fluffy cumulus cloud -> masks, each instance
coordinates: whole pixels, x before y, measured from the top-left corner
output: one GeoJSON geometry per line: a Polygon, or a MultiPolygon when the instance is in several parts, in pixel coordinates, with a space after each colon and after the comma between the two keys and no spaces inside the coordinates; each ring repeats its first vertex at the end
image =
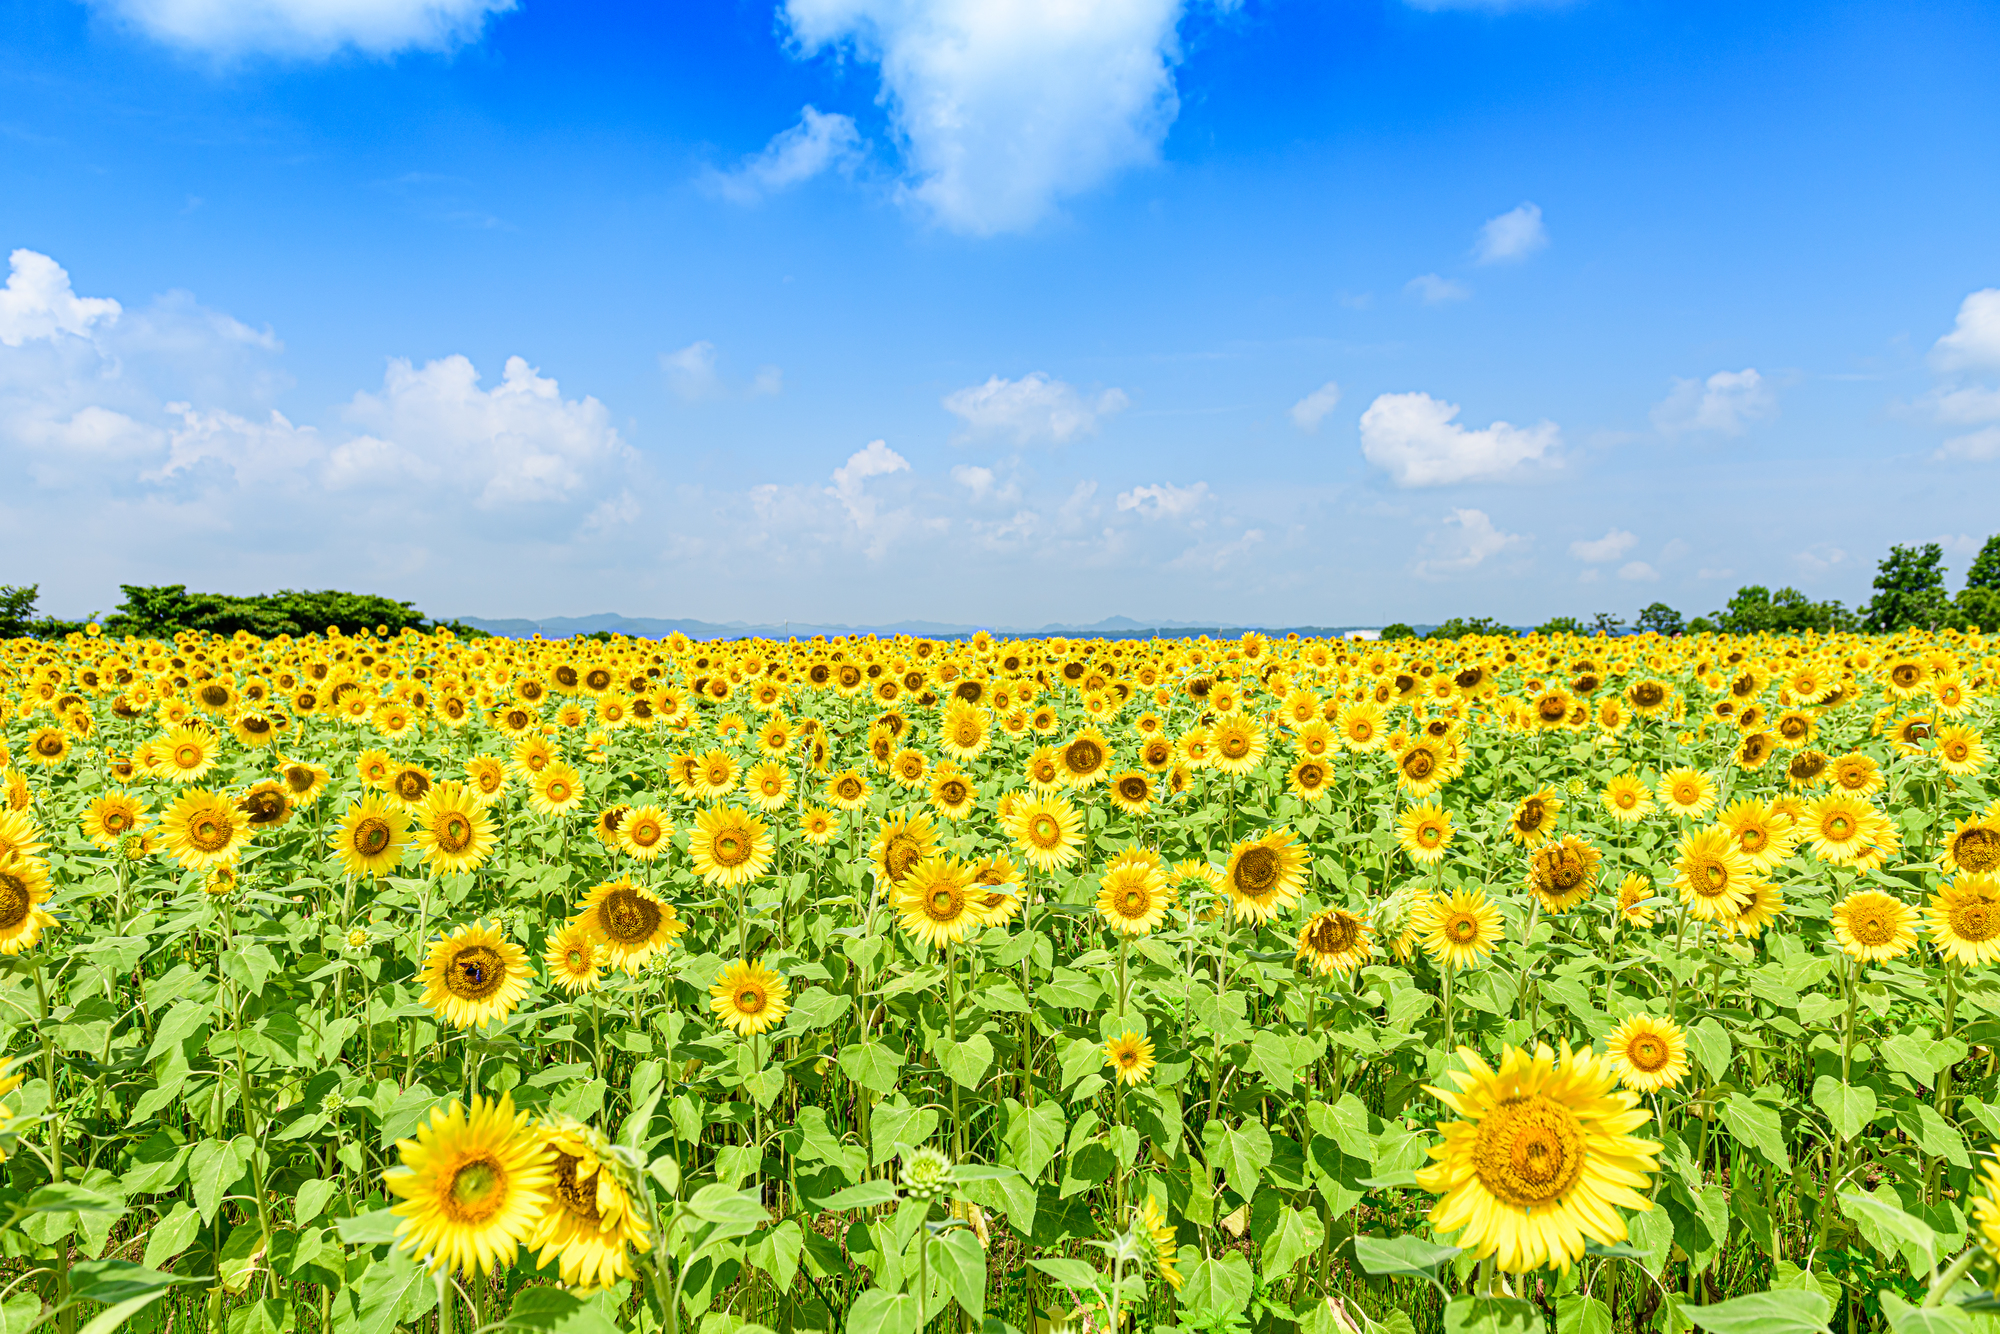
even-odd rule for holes
{"type": "Polygon", "coordinates": [[[1197,482],[1189,486],[1177,486],[1170,484],[1155,484],[1135,487],[1116,496],[1116,507],[1121,511],[1133,511],[1150,518],[1187,518],[1193,516],[1210,496],[1206,482],[1197,482]]]}
{"type": "Polygon", "coordinates": [[[1727,436],[1741,435],[1751,423],[1775,417],[1777,410],[1776,394],[1765,378],[1752,367],[1741,371],[1713,373],[1704,380],[1675,378],[1672,393],[1652,410],[1652,420],[1657,430],[1670,437],[1697,432],[1710,432],[1727,436]]]}
{"type": "Polygon", "coordinates": [[[1518,262],[1547,247],[1549,238],[1540,207],[1530,202],[1526,202],[1486,222],[1482,227],[1475,245],[1475,257],[1482,264],[1518,262]]]}
{"type": "Polygon", "coordinates": [[[1399,486],[1414,487],[1503,479],[1536,465],[1557,463],[1560,429],[1548,420],[1524,429],[1499,420],[1482,429],[1471,429],[1455,421],[1461,407],[1420,392],[1380,394],[1360,417],[1362,452],[1369,462],[1386,471],[1399,486]]]}
{"type": "Polygon", "coordinates": [[[51,339],[58,334],[89,336],[93,325],[114,323],[123,311],[118,301],[106,298],[81,298],[74,293],[68,273],[50,257],[27,249],[16,249],[10,256],[10,274],[5,288],[0,290],[0,345],[19,348],[32,339],[51,339]]]}
{"type": "Polygon", "coordinates": [[[702,178],[708,189],[734,203],[749,205],[801,184],[831,170],[850,171],[862,157],[862,138],[850,116],[821,112],[809,104],[803,108],[800,123],[775,135],[765,148],[728,171],[711,171],[702,178]]]}
{"type": "Polygon", "coordinates": [[[801,55],[837,50],[880,67],[881,94],[907,165],[906,196],[950,229],[978,235],[1024,230],[1048,217],[1063,199],[1090,190],[1122,170],[1153,161],[1179,108],[1173,78],[1181,0],[901,0],[785,0],[783,15],[801,55]]]}
{"type": "Polygon", "coordinates": [[[1130,406],[1124,391],[1114,388],[1091,395],[1036,371],[1015,381],[993,376],[985,383],[958,390],[944,397],[943,406],[967,424],[961,440],[1000,436],[1018,445],[1061,444],[1096,432],[1101,422],[1130,406]]]}
{"type": "Polygon", "coordinates": [[[1949,428],[1978,427],[1949,437],[1935,454],[1942,461],[1990,461],[2000,457],[2000,385],[1993,382],[2000,373],[2000,289],[1988,288],[1969,294],[1962,303],[1953,329],[1935,342],[1929,360],[1942,379],[1926,402],[1937,420],[1949,428]]]}
{"type": "Polygon", "coordinates": [[[1637,538],[1633,533],[1612,527],[1602,538],[1575,541],[1570,544],[1569,553],[1577,559],[1589,563],[1605,563],[1618,559],[1636,544],[1637,538]]]}
{"type": "Polygon", "coordinates": [[[1303,431],[1315,432],[1323,420],[1338,404],[1342,395],[1338,383],[1329,381],[1294,404],[1290,411],[1291,418],[1296,426],[1303,431]]]}
{"type": "Polygon", "coordinates": [[[1470,572],[1502,553],[1527,546],[1529,538],[1501,531],[1483,510],[1457,507],[1450,512],[1426,539],[1413,571],[1421,578],[1432,579],[1445,578],[1470,572]]]}
{"type": "Polygon", "coordinates": [[[381,58],[408,49],[445,51],[476,39],[490,16],[515,9],[517,0],[91,0],[95,8],[156,40],[186,49],[227,56],[257,53],[320,59],[346,48],[381,58]]]}

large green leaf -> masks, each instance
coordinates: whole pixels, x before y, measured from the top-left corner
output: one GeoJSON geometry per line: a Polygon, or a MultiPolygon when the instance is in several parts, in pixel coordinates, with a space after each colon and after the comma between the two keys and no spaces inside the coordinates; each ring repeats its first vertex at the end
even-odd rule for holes
{"type": "Polygon", "coordinates": [[[1759,1292],[1711,1305],[1682,1307],[1684,1314],[1698,1327],[1720,1334],[1815,1334],[1826,1329],[1832,1313],[1832,1306],[1818,1291],[1794,1290],[1759,1292]]]}

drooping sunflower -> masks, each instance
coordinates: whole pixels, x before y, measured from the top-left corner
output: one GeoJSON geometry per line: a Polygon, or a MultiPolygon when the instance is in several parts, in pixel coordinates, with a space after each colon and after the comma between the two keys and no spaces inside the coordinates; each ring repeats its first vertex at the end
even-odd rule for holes
{"type": "Polygon", "coordinates": [[[576,919],[603,948],[607,963],[631,971],[658,953],[669,951],[688,925],[679,919],[677,910],[644,885],[622,878],[597,885],[587,895],[576,919]]]}
{"type": "Polygon", "coordinates": [[[495,851],[496,841],[489,813],[461,783],[448,780],[433,786],[416,812],[412,843],[433,873],[472,871],[484,863],[495,851]]]}
{"type": "Polygon", "coordinates": [[[1459,1049],[1466,1070],[1451,1072],[1456,1089],[1426,1088],[1464,1119],[1439,1126],[1444,1141],[1430,1150],[1434,1162],[1417,1173],[1419,1187],[1442,1195],[1429,1218],[1439,1232],[1456,1232],[1458,1244],[1478,1258],[1495,1257],[1502,1272],[1523,1273],[1548,1266],[1567,1270],[1583,1257],[1586,1239],[1613,1246],[1629,1235],[1619,1209],[1647,1213],[1654,1205],[1643,1193],[1657,1167],[1659,1145],[1630,1135],[1650,1118],[1637,1092],[1616,1089],[1618,1073],[1588,1047],[1573,1052],[1565,1042],[1560,1058],[1544,1044],[1531,1055],[1514,1046],[1504,1049],[1497,1073],[1467,1047],[1459,1049]]]}
{"type": "Polygon", "coordinates": [[[739,961],[725,968],[710,989],[711,1006],[722,1024],[744,1038],[759,1034],[779,1024],[790,1010],[788,987],[781,977],[758,963],[739,961]]]}
{"type": "Polygon", "coordinates": [[[204,727],[184,726],[175,729],[154,743],[154,767],[160,776],[178,782],[191,782],[207,774],[219,760],[220,742],[216,734],[204,727]]]}
{"type": "Polygon", "coordinates": [[[559,816],[580,808],[584,799],[584,787],[578,772],[566,761],[552,760],[530,779],[530,806],[536,813],[547,816],[559,816]]]}
{"type": "Polygon", "coordinates": [[[1747,899],[1746,890],[1755,875],[1732,834],[1719,826],[1712,826],[1682,835],[1677,852],[1675,884],[1693,916],[1723,925],[1736,919],[1747,899]]]}
{"type": "Polygon", "coordinates": [[[641,862],[652,862],[665,853],[676,829],[659,806],[648,804],[629,810],[617,828],[617,847],[641,862]]]}
{"type": "Polygon", "coordinates": [[[1106,1042],[1105,1066],[1114,1069],[1118,1083],[1129,1086],[1146,1082],[1157,1063],[1153,1043],[1143,1034],[1128,1030],[1106,1042]]]}
{"type": "Polygon", "coordinates": [[[1677,1086],[1690,1073],[1685,1035],[1673,1019],[1635,1013],[1618,1025],[1604,1039],[1605,1057],[1625,1087],[1643,1094],[1677,1086]]]}
{"type": "Polygon", "coordinates": [[[1432,865],[1441,862],[1448,851],[1454,832],[1451,816],[1436,801],[1407,808],[1399,815],[1397,821],[1397,839],[1403,851],[1419,864],[1432,865]]]}
{"type": "Polygon", "coordinates": [[[1174,888],[1158,853],[1132,846],[1119,853],[1101,878],[1096,907],[1108,927],[1124,937],[1148,935],[1165,922],[1167,912],[1175,906],[1174,888]]]}
{"type": "Polygon", "coordinates": [[[1128,770],[1112,778],[1110,786],[1110,796],[1112,804],[1123,813],[1134,817],[1144,815],[1150,806],[1153,795],[1153,783],[1147,773],[1141,770],[1128,770]]]}
{"type": "Polygon", "coordinates": [[[253,835],[281,827],[290,819],[294,809],[288,791],[280,780],[265,780],[252,786],[237,802],[237,808],[243,815],[253,835]]]}
{"type": "Polygon", "coordinates": [[[124,834],[143,831],[148,822],[146,806],[140,799],[128,792],[113,790],[94,799],[86,810],[81,821],[82,830],[93,843],[102,848],[113,847],[124,834]]]}
{"type": "Polygon", "coordinates": [[[1499,909],[1477,886],[1429,898],[1412,917],[1411,923],[1425,952],[1437,963],[1453,969],[1462,969],[1483,962],[1504,936],[1504,923],[1499,909]]]}
{"type": "Polygon", "coordinates": [[[458,1029],[482,1026],[508,1017],[527,993],[529,966],[524,950],[484,920],[462,926],[430,945],[425,965],[417,976],[424,986],[420,1002],[458,1029]]]}
{"type": "Polygon", "coordinates": [[[1309,854],[1289,829],[1277,827],[1256,838],[1240,841],[1233,847],[1225,872],[1225,889],[1229,895],[1234,915],[1258,924],[1273,920],[1303,892],[1309,854]]]}
{"type": "Polygon", "coordinates": [[[1010,838],[1030,865],[1044,873],[1069,865],[1081,853],[1082,813],[1063,797],[1043,795],[1019,804],[1005,827],[1010,838]]]}
{"type": "Polygon", "coordinates": [[[1518,803],[1508,822],[1509,835],[1516,844],[1531,848],[1537,846],[1552,835],[1554,830],[1554,818],[1564,803],[1551,789],[1543,789],[1524,798],[1518,803]]]}
{"type": "Polygon", "coordinates": [[[1561,840],[1544,843],[1531,854],[1527,885],[1545,911],[1555,914],[1563,913],[1587,899],[1594,889],[1601,853],[1576,835],[1566,835],[1561,840]]]}
{"type": "Polygon", "coordinates": [[[46,869],[40,859],[11,854],[0,856],[0,955],[16,955],[36,945],[44,930],[56,924],[56,919],[40,906],[51,898],[46,869]]]}
{"type": "Polygon", "coordinates": [[[412,1139],[399,1141],[400,1166],[384,1174],[384,1185],[401,1200],[391,1210],[403,1220],[396,1229],[397,1243],[433,1269],[487,1272],[512,1262],[548,1207],[554,1169],[540,1132],[530,1126],[527,1113],[515,1114],[510,1095],[495,1101],[474,1097],[469,1115],[457,1101],[433,1111],[412,1139]]]}
{"type": "Polygon", "coordinates": [[[1107,777],[1111,758],[1111,747],[1108,739],[1096,726],[1085,726],[1059,751],[1062,770],[1062,780],[1068,787],[1080,789],[1093,786],[1107,777]]]}
{"type": "Polygon", "coordinates": [[[229,798],[203,789],[185,789],[160,819],[159,833],[167,851],[188,870],[205,870],[216,864],[234,860],[253,833],[248,820],[229,798]]]}
{"type": "Polygon", "coordinates": [[[1320,974],[1351,973],[1363,965],[1373,954],[1372,925],[1362,917],[1336,906],[1317,913],[1307,920],[1297,937],[1295,959],[1309,961],[1320,974]]]}
{"type": "Polygon", "coordinates": [[[974,884],[974,867],[948,855],[927,855],[913,865],[897,884],[894,905],[899,914],[899,925],[911,934],[937,948],[959,942],[986,924],[985,892],[974,884]]]}
{"type": "Polygon", "coordinates": [[[408,837],[407,815],[403,812],[389,808],[379,793],[370,792],[351,805],[337,828],[329,837],[329,843],[346,874],[373,877],[388,873],[400,862],[408,837]]]}
{"type": "Polygon", "coordinates": [[[869,847],[869,861],[877,883],[887,890],[900,885],[917,863],[930,856],[937,849],[938,833],[936,824],[929,812],[921,812],[913,816],[893,813],[882,818],[876,835],[869,847]]]}
{"type": "Polygon", "coordinates": [[[1918,919],[1918,911],[1883,891],[1868,889],[1850,893],[1832,908],[1834,938],[1842,951],[1855,959],[1872,962],[1883,962],[1897,957],[1915,947],[1917,940],[1915,929],[1918,919]]]}
{"type": "Polygon", "coordinates": [[[601,984],[603,961],[602,948],[589,928],[579,920],[571,920],[549,935],[543,957],[550,981],[564,992],[573,995],[595,990],[601,984]]]}
{"type": "Polygon", "coordinates": [[[550,1204],[525,1241],[530,1250],[538,1251],[537,1264],[544,1266],[556,1262],[563,1285],[586,1294],[635,1277],[628,1248],[643,1253],[651,1249],[650,1231],[601,1135],[575,1122],[565,1121],[543,1131],[553,1171],[550,1204]]]}
{"type": "Polygon", "coordinates": [[[1625,922],[1638,926],[1652,926],[1656,920],[1652,908],[1645,905],[1656,896],[1650,878],[1642,874],[1628,873],[1621,882],[1618,893],[1617,913],[1625,922]]]}
{"type": "Polygon", "coordinates": [[[1695,818],[1708,814],[1714,807],[1716,796],[1715,784],[1707,775],[1689,768],[1676,768],[1665,773],[1659,781],[1658,794],[1661,803],[1671,813],[1684,819],[1695,818]]]}
{"type": "Polygon", "coordinates": [[[1169,1223],[1157,1196],[1148,1194],[1135,1220],[1136,1230],[1146,1240],[1153,1255],[1157,1273],[1176,1293],[1182,1288],[1184,1278],[1177,1269],[1176,1231],[1169,1223]]]}
{"type": "Polygon", "coordinates": [[[1615,776],[1607,781],[1602,793],[1602,803],[1613,820],[1628,824],[1638,822],[1653,810],[1654,804],[1652,793],[1637,775],[1629,773],[1615,776]]]}
{"type": "Polygon", "coordinates": [[[732,806],[714,806],[698,812],[689,837],[689,850],[694,869],[708,884],[730,888],[745,884],[769,871],[774,855],[774,841],[767,825],[747,812],[732,806]]]}

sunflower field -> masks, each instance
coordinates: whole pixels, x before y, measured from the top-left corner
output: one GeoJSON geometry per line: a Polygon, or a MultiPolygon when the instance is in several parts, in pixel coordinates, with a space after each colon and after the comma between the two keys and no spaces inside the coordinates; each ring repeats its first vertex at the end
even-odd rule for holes
{"type": "Polygon", "coordinates": [[[419,633],[119,640],[91,632],[0,646],[0,1332],[615,1331],[1045,1334],[1173,1329],[1320,1334],[1994,1333],[2000,1270],[2000,807],[1990,766],[2000,648],[1974,633],[1894,636],[1167,640],[506,641],[419,633]]]}

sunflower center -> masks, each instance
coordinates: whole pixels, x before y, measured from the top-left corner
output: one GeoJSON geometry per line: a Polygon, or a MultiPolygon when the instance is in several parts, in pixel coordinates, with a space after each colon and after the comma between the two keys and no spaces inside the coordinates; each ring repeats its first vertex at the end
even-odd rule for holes
{"type": "Polygon", "coordinates": [[[1854,822],[1845,814],[1835,814],[1827,820],[1824,831],[1829,838],[1836,841],[1844,841],[1850,838],[1854,831],[1854,822]]]}
{"type": "Polygon", "coordinates": [[[28,915],[32,900],[28,885],[23,878],[11,872],[0,871],[0,931],[10,931],[19,926],[28,915]]]}
{"type": "Polygon", "coordinates": [[[967,796],[967,789],[964,783],[955,780],[946,782],[940,786],[939,793],[942,800],[948,805],[958,805],[963,803],[967,796]]]}
{"type": "Polygon", "coordinates": [[[404,800],[413,802],[421,798],[427,791],[430,785],[429,780],[421,774],[413,771],[405,771],[396,777],[394,785],[397,795],[404,800]]]}
{"type": "Polygon", "coordinates": [[[766,1006],[767,998],[761,989],[747,986],[739,989],[734,998],[735,1005],[740,1014],[753,1015],[760,1013],[766,1006]]]}
{"type": "Polygon", "coordinates": [[[219,812],[204,812],[188,824],[187,840],[199,851],[205,854],[212,854],[227,847],[234,832],[232,824],[219,812]]]}
{"type": "Polygon", "coordinates": [[[1080,776],[1092,774],[1103,765],[1104,755],[1103,748],[1090,738],[1079,738],[1064,749],[1063,764],[1073,773],[1080,776]]]}
{"type": "Polygon", "coordinates": [[[661,840],[662,828],[658,823],[649,819],[643,819],[631,823],[625,830],[626,835],[634,845],[644,848],[651,848],[661,840]]]}
{"type": "Polygon", "coordinates": [[[111,811],[104,816],[101,823],[104,829],[109,833],[116,834],[122,833],[131,827],[132,821],[128,815],[121,811],[111,811]]]}
{"type": "Polygon", "coordinates": [[[600,915],[607,936],[621,945],[633,945],[650,939],[663,918],[659,906],[630,888],[621,888],[608,895],[600,915]]]}
{"type": "Polygon", "coordinates": [[[453,954],[444,972],[444,985],[453,995],[465,1000],[483,1000],[497,992],[506,980],[506,970],[504,962],[496,951],[486,945],[472,945],[461,949],[453,954]]]}
{"type": "Polygon", "coordinates": [[[1457,913],[1447,920],[1444,927],[1445,934],[1456,943],[1465,944],[1473,942],[1479,936],[1479,926],[1477,920],[1471,914],[1457,913]]]}
{"type": "Polygon", "coordinates": [[[503,1166],[492,1156],[483,1156],[463,1163],[455,1170],[449,1187],[441,1201],[445,1211],[455,1223],[468,1224],[482,1223],[494,1215],[506,1201],[508,1177],[503,1166]]]}
{"type": "Polygon", "coordinates": [[[1348,950],[1356,943],[1359,933],[1357,920],[1343,913],[1329,913],[1315,920],[1308,935],[1307,943],[1312,950],[1321,954],[1340,954],[1348,950]]]}
{"type": "Polygon", "coordinates": [[[1541,827],[1545,819],[1545,806],[1539,799],[1531,799],[1524,803],[1516,822],[1518,827],[1524,832],[1532,832],[1541,827]]]}
{"type": "Polygon", "coordinates": [[[1727,868],[1719,862],[1709,861],[1700,865],[1695,876],[1690,878],[1695,882],[1697,892],[1712,896],[1721,893],[1727,886],[1729,877],[1727,868]]]}
{"type": "Polygon", "coordinates": [[[1148,897],[1141,888],[1131,887],[1125,890],[1119,900],[1123,913],[1128,916],[1138,916],[1143,914],[1148,902],[1148,897]]]}
{"type": "Polygon", "coordinates": [[[1145,800],[1148,794],[1145,780],[1136,778],[1128,778],[1120,783],[1119,788],[1120,793],[1127,801],[1136,802],[1145,800]]]}
{"type": "Polygon", "coordinates": [[[373,856],[382,854],[392,841],[392,829],[385,819],[371,816],[360,821],[355,827],[352,838],[354,848],[363,855],[373,856]]]}
{"type": "Polygon", "coordinates": [[[906,834],[900,833],[892,836],[885,847],[883,857],[884,867],[892,883],[898,883],[907,876],[912,867],[922,859],[922,847],[906,834]]]}
{"type": "Polygon", "coordinates": [[[1271,891],[1277,883],[1280,875],[1280,866],[1277,854],[1267,847],[1251,847],[1239,858],[1234,876],[1237,888],[1250,897],[1258,897],[1271,891]]]}
{"type": "Polygon", "coordinates": [[[462,813],[454,812],[446,817],[437,831],[436,839],[439,850],[449,855],[456,855],[465,852],[473,843],[473,830],[470,822],[462,813]]]}
{"type": "Polygon", "coordinates": [[[37,737],[34,745],[37,752],[45,756],[53,757],[61,755],[65,747],[64,739],[58,734],[49,734],[37,737]]]}
{"type": "Polygon", "coordinates": [[[600,1221],[597,1199],[598,1172],[593,1172],[579,1181],[577,1173],[580,1158],[556,1150],[555,1184],[557,1197],[566,1210],[594,1224],[600,1221]]]}
{"type": "Polygon", "coordinates": [[[1583,1128],[1572,1111],[1544,1095],[1534,1094],[1505,1101],[1481,1121],[1474,1153],[1475,1172],[1482,1184],[1501,1201],[1526,1211],[1561,1199],[1579,1180],[1584,1164],[1583,1128]]]}
{"type": "Polygon", "coordinates": [[[286,785],[292,792],[301,794],[309,790],[313,784],[313,774],[303,766],[293,765],[285,768],[283,775],[286,785]]]}
{"type": "Polygon", "coordinates": [[[958,916],[959,896],[948,888],[941,887],[932,891],[928,898],[927,905],[930,916],[935,920],[946,921],[954,920],[958,916]]]}
{"type": "Polygon", "coordinates": [[[1867,947],[1879,947],[1890,943],[1895,934],[1893,926],[1886,915],[1878,912],[1862,911],[1849,916],[1848,929],[1858,942],[1867,947]]]}
{"type": "Polygon", "coordinates": [[[1656,1073],[1668,1063],[1670,1055],[1668,1046],[1657,1034],[1645,1033],[1637,1037],[1630,1045],[1626,1054],[1627,1062],[1644,1074],[1656,1073]]]}
{"type": "Polygon", "coordinates": [[[1950,911],[1949,918],[1953,933],[1968,943],[1982,943],[2000,936],[2000,906],[1988,899],[1974,898],[1955,904],[1950,911]]]}
{"type": "Polygon", "coordinates": [[[2000,833],[1983,827],[1975,826],[1964,831],[1952,842],[1952,855],[1957,864],[1967,872],[1987,872],[2000,865],[2000,833]]]}
{"type": "Polygon", "coordinates": [[[184,743],[174,749],[173,760],[176,766],[183,769],[192,769],[198,766],[204,757],[202,750],[193,744],[184,743]]]}

